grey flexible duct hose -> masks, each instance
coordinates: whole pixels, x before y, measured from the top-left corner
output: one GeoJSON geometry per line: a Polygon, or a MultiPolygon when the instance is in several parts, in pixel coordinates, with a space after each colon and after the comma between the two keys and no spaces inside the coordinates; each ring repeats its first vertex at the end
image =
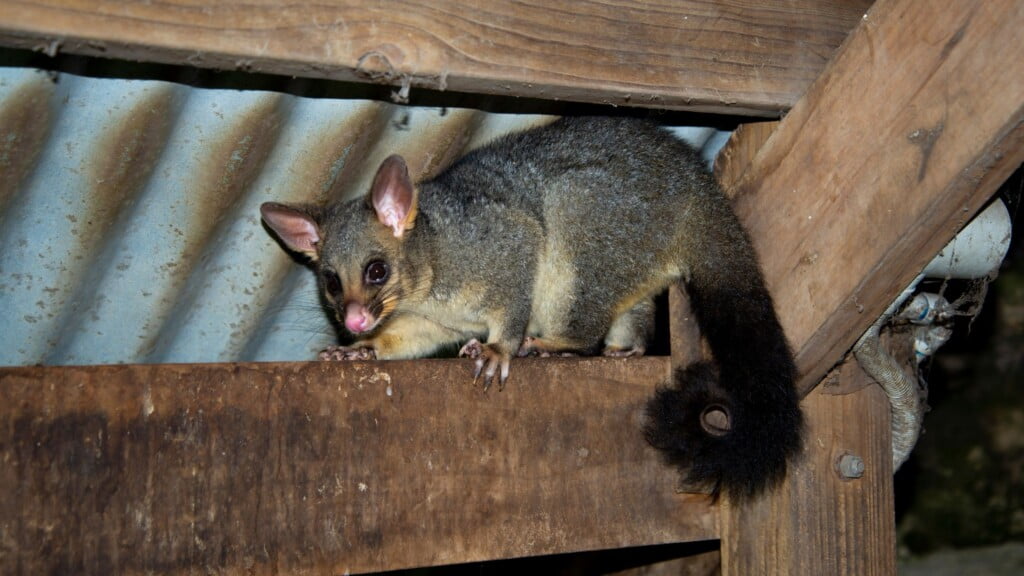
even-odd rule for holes
{"type": "Polygon", "coordinates": [[[853,349],[855,356],[865,371],[878,382],[889,397],[892,421],[893,471],[895,472],[906,460],[919,438],[924,412],[924,407],[917,390],[917,385],[903,370],[894,358],[881,348],[879,337],[881,326],[889,315],[884,315],[867,330],[856,343],[853,349]]]}

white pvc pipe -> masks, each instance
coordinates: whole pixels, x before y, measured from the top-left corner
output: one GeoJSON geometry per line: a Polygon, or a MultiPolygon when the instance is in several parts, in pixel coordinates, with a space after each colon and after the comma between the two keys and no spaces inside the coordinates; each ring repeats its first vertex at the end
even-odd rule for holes
{"type": "Polygon", "coordinates": [[[997,270],[1008,250],[1012,233],[1010,214],[1002,200],[996,200],[980,213],[958,234],[940,252],[924,270],[925,277],[967,279],[982,278],[997,270]]]}

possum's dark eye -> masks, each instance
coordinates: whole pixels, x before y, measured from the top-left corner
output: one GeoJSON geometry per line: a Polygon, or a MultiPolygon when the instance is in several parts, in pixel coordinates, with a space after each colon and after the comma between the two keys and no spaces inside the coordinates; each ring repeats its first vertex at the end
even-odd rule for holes
{"type": "Polygon", "coordinates": [[[369,285],[379,285],[383,284],[388,280],[390,273],[389,265],[385,262],[380,260],[374,260],[367,264],[364,271],[364,282],[369,285]]]}
{"type": "Polygon", "coordinates": [[[325,290],[328,294],[335,295],[341,292],[342,287],[340,278],[336,272],[332,270],[325,270],[322,274],[325,290]]]}

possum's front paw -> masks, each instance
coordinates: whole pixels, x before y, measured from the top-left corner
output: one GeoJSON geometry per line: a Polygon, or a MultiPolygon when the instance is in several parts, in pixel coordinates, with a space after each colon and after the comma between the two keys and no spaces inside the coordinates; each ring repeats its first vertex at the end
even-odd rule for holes
{"type": "Polygon", "coordinates": [[[508,377],[510,360],[509,354],[503,352],[494,344],[483,344],[473,337],[459,350],[459,356],[475,359],[474,385],[483,372],[484,377],[483,388],[488,390],[494,378],[498,374],[499,390],[502,390],[508,377]]]}
{"type": "Polygon", "coordinates": [[[376,352],[373,348],[365,347],[330,346],[319,353],[318,358],[323,361],[351,361],[376,360],[376,352]]]}

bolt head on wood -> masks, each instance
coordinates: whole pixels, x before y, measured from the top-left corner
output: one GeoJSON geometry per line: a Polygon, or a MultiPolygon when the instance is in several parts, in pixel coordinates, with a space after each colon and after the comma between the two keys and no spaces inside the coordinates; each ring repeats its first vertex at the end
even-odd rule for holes
{"type": "Polygon", "coordinates": [[[865,469],[865,464],[862,458],[853,454],[843,454],[837,462],[837,471],[842,479],[857,479],[863,476],[865,469]]]}

